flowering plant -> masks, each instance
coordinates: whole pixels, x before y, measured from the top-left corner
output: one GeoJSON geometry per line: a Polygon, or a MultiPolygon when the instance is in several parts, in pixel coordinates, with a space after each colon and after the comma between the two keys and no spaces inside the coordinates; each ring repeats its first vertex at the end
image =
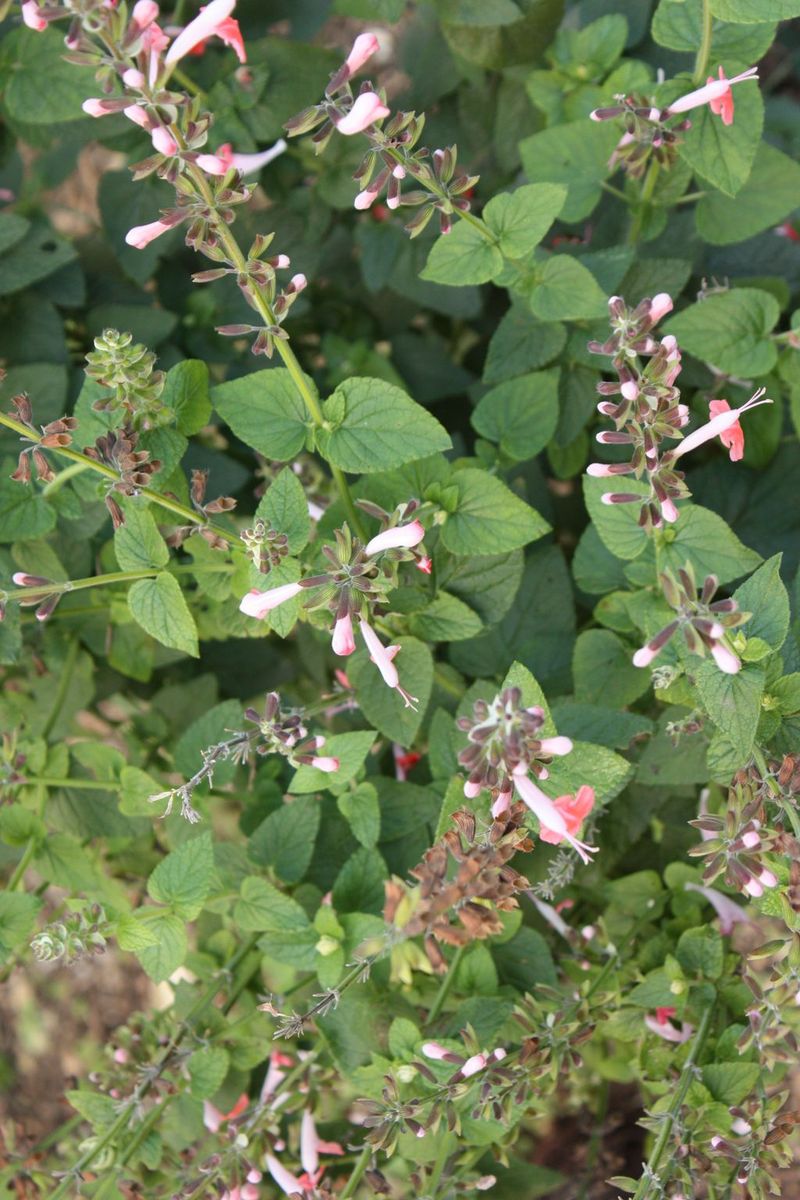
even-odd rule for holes
{"type": "Polygon", "coordinates": [[[612,1195],[644,1200],[759,1200],[782,1192],[798,1114],[790,1103],[800,1007],[800,648],[797,620],[800,519],[794,499],[800,427],[796,136],[789,79],[794,0],[667,0],[634,6],[553,0],[455,0],[312,3],[0,0],[0,306],[0,879],[0,973],[74,1039],[31,1040],[11,987],[3,1022],[20,1035],[3,1130],[0,1183],[24,1196],[298,1198],[612,1195]],[[48,1097],[22,1103],[39,1073],[24,1064],[36,1052],[59,1074],[48,1097]],[[112,1019],[103,1000],[115,970],[124,980],[125,1008],[112,1019]],[[77,149],[98,203],[70,192],[77,149]],[[75,996],[85,971],[99,1023],[91,1025],[75,996]]]}

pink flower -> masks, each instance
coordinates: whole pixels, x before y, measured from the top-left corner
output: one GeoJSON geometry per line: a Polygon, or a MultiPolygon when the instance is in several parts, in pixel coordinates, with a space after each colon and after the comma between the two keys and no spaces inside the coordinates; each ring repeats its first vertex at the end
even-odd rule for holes
{"type": "Polygon", "coordinates": [[[679,1031],[671,1022],[661,1022],[648,1014],[644,1019],[646,1027],[658,1036],[667,1041],[678,1044],[686,1042],[692,1035],[695,1027],[685,1022],[679,1031]]]}
{"type": "Polygon", "coordinates": [[[737,674],[741,668],[741,663],[737,656],[722,642],[715,642],[710,648],[710,652],[720,670],[728,674],[737,674]]]}
{"type": "Polygon", "coordinates": [[[39,32],[44,31],[47,27],[48,23],[46,19],[43,15],[37,0],[25,0],[21,7],[21,13],[24,23],[27,27],[39,32]]]}
{"type": "Polygon", "coordinates": [[[565,839],[587,864],[590,860],[590,856],[597,849],[579,841],[574,834],[594,803],[594,790],[585,786],[580,788],[575,798],[562,796],[555,803],[527,777],[527,764],[521,763],[513,773],[513,782],[523,802],[534,812],[540,823],[540,838],[555,844],[565,839]],[[560,801],[563,808],[556,807],[560,801]],[[585,809],[582,817],[578,815],[585,809]]]}
{"type": "Polygon", "coordinates": [[[287,143],[284,139],[280,139],[270,147],[262,152],[251,154],[242,154],[234,153],[230,143],[226,143],[218,148],[215,158],[225,163],[226,168],[233,167],[244,175],[253,174],[259,171],[285,151],[287,147],[287,143]]]}
{"type": "Polygon", "coordinates": [[[144,107],[140,105],[130,105],[124,108],[124,114],[126,118],[137,124],[141,127],[149,131],[152,123],[149,115],[144,107]]]}
{"type": "Polygon", "coordinates": [[[261,592],[254,588],[244,596],[240,604],[240,611],[259,620],[263,620],[271,610],[300,594],[304,588],[298,583],[289,583],[261,592]]]}
{"type": "Polygon", "coordinates": [[[422,525],[417,519],[408,524],[390,528],[372,538],[365,547],[365,554],[371,556],[392,548],[412,548],[422,541],[425,535],[425,531],[422,525]]]}
{"type": "Polygon", "coordinates": [[[134,227],[127,232],[125,239],[126,243],[138,249],[143,249],[154,240],[172,228],[173,224],[159,220],[145,225],[134,227]]]}
{"type": "Polygon", "coordinates": [[[748,918],[740,906],[715,888],[686,882],[683,887],[688,890],[702,894],[715,910],[720,921],[720,932],[724,935],[729,935],[736,924],[742,922],[748,922],[748,918]]]}
{"type": "Polygon", "coordinates": [[[146,78],[142,72],[134,68],[129,68],[123,72],[122,79],[127,87],[135,89],[140,89],[144,87],[146,83],[146,78]]]}
{"type": "MultiPolygon", "coordinates": [[[[650,319],[654,324],[658,322],[672,310],[673,306],[672,298],[666,293],[660,293],[653,297],[650,303],[650,319]]],[[[623,395],[625,394],[623,387],[623,395]]]]}
{"type": "Polygon", "coordinates": [[[346,613],[336,620],[332,638],[332,648],[334,653],[341,656],[346,656],[352,654],[356,648],[350,613],[346,613]]]}
{"type": "MultiPolygon", "coordinates": [[[[670,452],[675,459],[716,437],[720,437],[730,431],[734,431],[728,442],[731,452],[731,458],[735,459],[734,445],[738,448],[739,444],[734,427],[738,426],[739,418],[741,414],[763,404],[772,404],[772,399],[762,399],[766,389],[761,388],[743,405],[735,409],[730,409],[726,401],[716,402],[725,405],[724,409],[714,414],[710,420],[685,438],[670,452]]],[[[739,434],[742,438],[741,445],[743,450],[743,434],[739,426],[739,434]]]]}
{"type": "Polygon", "coordinates": [[[562,736],[553,737],[542,739],[540,743],[541,750],[545,753],[555,756],[563,756],[572,752],[573,748],[573,743],[570,738],[562,736]]]}
{"type": "Polygon", "coordinates": [[[302,273],[298,273],[291,277],[288,287],[289,291],[296,294],[304,290],[307,286],[307,277],[302,273]]]}
{"type": "Polygon", "coordinates": [[[379,50],[379,43],[375,34],[365,33],[357,36],[344,65],[347,69],[349,78],[354,74],[379,50]]]}
{"type": "Polygon", "coordinates": [[[466,798],[473,799],[477,797],[483,789],[482,788],[482,784],[476,781],[468,780],[464,782],[463,791],[466,798]]]}
{"type": "Polygon", "coordinates": [[[283,1069],[294,1066],[294,1058],[279,1051],[272,1051],[270,1056],[268,1069],[261,1089],[260,1100],[262,1104],[268,1099],[272,1097],[287,1072],[283,1069]]]}
{"type": "Polygon", "coordinates": [[[455,1057],[460,1063],[461,1058],[450,1051],[439,1043],[434,1041],[424,1043],[421,1049],[423,1054],[430,1059],[440,1061],[451,1061],[455,1057]]]}
{"type": "Polygon", "coordinates": [[[301,1163],[305,1172],[312,1180],[319,1170],[319,1154],[343,1155],[344,1151],[341,1145],[336,1142],[327,1142],[319,1138],[311,1111],[305,1109],[301,1123],[301,1136],[300,1145],[301,1163]]]}
{"type": "Polygon", "coordinates": [[[152,130],[151,137],[154,148],[160,153],[165,156],[170,157],[176,154],[178,149],[177,143],[168,129],[163,126],[157,126],[152,130]]]}
{"type": "Polygon", "coordinates": [[[507,811],[511,805],[512,795],[512,791],[501,791],[491,806],[492,817],[497,818],[507,811]]]}
{"type": "MultiPolygon", "coordinates": [[[[593,788],[587,785],[582,785],[574,795],[567,795],[559,797],[553,802],[555,807],[565,820],[568,832],[575,835],[594,806],[595,800],[595,794],[593,788]]],[[[553,844],[558,844],[562,839],[561,835],[549,828],[542,826],[540,833],[541,840],[553,844]]]]}
{"type": "Polygon", "coordinates": [[[159,5],[153,0],[138,0],[133,8],[131,16],[132,20],[140,30],[144,30],[154,22],[159,17],[159,5]]]}
{"type": "Polygon", "coordinates": [[[414,708],[418,699],[412,696],[400,685],[398,672],[392,661],[397,654],[400,648],[396,646],[384,647],[377,635],[365,620],[361,619],[359,623],[362,635],[372,661],[378,668],[385,683],[391,688],[395,689],[403,699],[406,707],[414,708]]]}
{"type": "Polygon", "coordinates": [[[706,85],[689,93],[670,104],[666,110],[669,115],[685,112],[708,103],[714,114],[721,116],[724,124],[729,125],[733,123],[733,98],[731,86],[740,82],[757,79],[758,73],[757,67],[753,67],[729,80],[725,78],[724,70],[720,66],[718,80],[709,77],[706,85]]]}
{"type": "Polygon", "coordinates": [[[311,761],[311,765],[324,772],[329,773],[336,772],[339,768],[339,759],[335,757],[325,756],[314,756],[311,761]]]}
{"type": "Polygon", "coordinates": [[[287,1196],[291,1196],[297,1193],[301,1195],[306,1191],[300,1180],[289,1172],[272,1154],[267,1154],[265,1160],[268,1171],[276,1183],[287,1196]]]}
{"type": "MultiPolygon", "coordinates": [[[[744,450],[744,433],[741,424],[737,421],[719,435],[723,446],[729,451],[730,461],[739,461],[743,458],[744,450]]],[[[711,419],[730,411],[730,406],[725,399],[710,400],[709,409],[711,419]]]]}
{"type": "Polygon", "coordinates": [[[226,174],[231,165],[221,156],[209,154],[199,154],[195,161],[197,166],[207,173],[214,176],[222,176],[226,174]]]}
{"type": "Polygon", "coordinates": [[[487,1055],[480,1053],[469,1057],[460,1069],[460,1073],[463,1078],[467,1078],[486,1068],[487,1062],[487,1055]]]}
{"type": "Polygon", "coordinates": [[[240,61],[245,62],[246,56],[238,23],[231,16],[237,0],[211,0],[211,3],[200,9],[198,16],[185,27],[175,40],[166,54],[165,60],[166,66],[172,66],[202,42],[213,36],[219,36],[225,44],[233,46],[240,61]]]}
{"type": "Polygon", "coordinates": [[[422,572],[429,575],[432,573],[432,561],[430,557],[425,555],[418,558],[415,564],[416,568],[422,572]]]}
{"type": "Polygon", "coordinates": [[[352,135],[362,132],[375,122],[389,115],[390,111],[375,92],[367,91],[359,94],[348,114],[337,121],[336,126],[339,132],[346,135],[352,135]]]}

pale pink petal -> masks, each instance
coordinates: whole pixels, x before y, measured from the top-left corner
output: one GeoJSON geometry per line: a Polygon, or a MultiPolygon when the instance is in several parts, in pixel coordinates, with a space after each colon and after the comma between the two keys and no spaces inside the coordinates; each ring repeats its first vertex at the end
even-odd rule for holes
{"type": "Polygon", "coordinates": [[[381,119],[389,115],[390,111],[382,102],[379,96],[373,92],[362,92],[356,99],[350,111],[347,115],[336,122],[336,126],[339,132],[346,135],[352,135],[362,132],[377,120],[381,119]]]}
{"type": "Polygon", "coordinates": [[[202,9],[196,18],[187,25],[174,41],[166,55],[165,62],[168,66],[174,65],[201,42],[216,34],[220,25],[229,17],[235,8],[236,0],[211,0],[211,3],[202,9]]]}
{"type": "Polygon", "coordinates": [[[296,1193],[303,1194],[305,1190],[300,1180],[289,1172],[273,1155],[267,1154],[265,1158],[266,1166],[273,1179],[288,1197],[296,1193]]]}
{"type": "Polygon", "coordinates": [[[385,683],[392,688],[396,688],[400,682],[398,672],[392,661],[391,656],[378,637],[365,620],[361,619],[359,623],[362,636],[367,647],[371,659],[378,668],[385,683]]]}
{"type": "Polygon", "coordinates": [[[21,7],[21,14],[25,25],[35,31],[40,32],[44,31],[47,27],[48,23],[46,19],[42,16],[40,7],[36,0],[25,0],[21,7]]]}
{"type": "Polygon", "coordinates": [[[304,590],[299,583],[289,583],[263,592],[253,589],[243,597],[239,607],[242,612],[258,619],[264,619],[271,610],[300,594],[304,590]]]}
{"type": "Polygon", "coordinates": [[[153,241],[174,226],[159,220],[145,225],[134,227],[126,234],[125,240],[127,244],[139,249],[143,249],[153,241]]]}
{"type": "Polygon", "coordinates": [[[372,538],[365,547],[365,553],[370,556],[392,548],[412,548],[422,541],[425,535],[425,531],[422,525],[417,519],[407,524],[388,529],[372,538]]]}
{"type": "Polygon", "coordinates": [[[308,1110],[304,1110],[301,1122],[300,1147],[300,1153],[301,1163],[305,1172],[312,1176],[317,1170],[319,1165],[318,1144],[318,1137],[312,1113],[308,1110]]]}
{"type": "Polygon", "coordinates": [[[332,648],[334,653],[341,656],[346,656],[351,654],[355,651],[356,647],[350,614],[348,613],[336,619],[332,639],[332,648]]]}
{"type": "Polygon", "coordinates": [[[375,34],[365,33],[357,36],[345,63],[350,76],[356,73],[379,49],[379,43],[375,34]]]}

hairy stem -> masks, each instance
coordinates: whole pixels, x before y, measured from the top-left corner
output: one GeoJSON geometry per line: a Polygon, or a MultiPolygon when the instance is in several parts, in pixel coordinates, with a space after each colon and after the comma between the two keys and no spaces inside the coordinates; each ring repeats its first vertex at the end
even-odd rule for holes
{"type": "Polygon", "coordinates": [[[431,1025],[438,1017],[452,987],[465,951],[465,946],[460,946],[456,951],[446,973],[424,1023],[424,1027],[431,1025]]]}
{"type": "Polygon", "coordinates": [[[369,1165],[372,1155],[372,1147],[367,1143],[363,1148],[355,1164],[350,1176],[344,1189],[340,1194],[340,1200],[350,1200],[355,1194],[356,1189],[369,1165]]]}
{"type": "Polygon", "coordinates": [[[126,571],[110,572],[101,575],[63,582],[56,581],[41,585],[13,589],[4,593],[6,601],[32,601],[37,597],[46,597],[58,592],[65,594],[86,589],[153,578],[167,571],[171,574],[231,574],[235,569],[232,564],[222,562],[218,564],[185,564],[173,565],[169,570],[165,567],[126,571]]]}
{"type": "Polygon", "coordinates": [[[650,164],[643,184],[636,211],[634,215],[628,237],[628,243],[632,245],[637,243],[640,239],[645,218],[648,212],[660,170],[660,164],[654,159],[650,164]]]}

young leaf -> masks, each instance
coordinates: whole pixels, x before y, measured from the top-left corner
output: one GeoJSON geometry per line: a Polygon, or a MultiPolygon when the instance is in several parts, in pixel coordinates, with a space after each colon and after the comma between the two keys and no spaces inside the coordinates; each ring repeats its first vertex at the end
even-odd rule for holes
{"type": "Polygon", "coordinates": [[[454,286],[473,285],[487,282],[503,269],[503,257],[499,248],[471,225],[464,221],[459,221],[450,233],[437,239],[432,248],[425,267],[419,277],[428,282],[454,286]]]}
{"type": "Polygon", "coordinates": [[[416,403],[399,388],[380,379],[352,378],[340,385],[325,403],[324,412],[331,428],[318,429],[317,442],[320,450],[329,462],[345,471],[364,474],[393,469],[451,447],[450,438],[443,426],[426,410],[416,403]]]}
{"type": "Polygon", "coordinates": [[[128,593],[128,604],[131,614],[141,627],[163,645],[177,649],[195,657],[199,656],[198,637],[195,623],[179,585],[174,577],[167,572],[160,572],[155,578],[140,580],[134,583],[128,593]]]}
{"type": "Polygon", "coordinates": [[[125,523],[114,531],[114,550],[120,569],[124,571],[164,567],[169,560],[169,550],[159,531],[154,518],[149,508],[130,503],[125,506],[125,523]]]}
{"type": "Polygon", "coordinates": [[[310,530],[310,520],[308,510],[308,503],[302,485],[290,466],[282,470],[271,484],[259,503],[255,515],[278,533],[287,535],[289,553],[295,555],[304,549],[308,541],[310,530]]]}
{"type": "Polygon", "coordinates": [[[559,416],[558,395],[559,371],[550,370],[523,375],[500,384],[482,397],[472,414],[471,421],[477,432],[492,441],[496,442],[507,456],[516,461],[530,459],[544,448],[554,435],[559,416]]]}
{"type": "Polygon", "coordinates": [[[747,287],[710,295],[669,319],[664,326],[664,332],[675,335],[681,348],[726,373],[750,377],[758,377],[770,371],[777,361],[777,349],[769,337],[780,316],[780,306],[774,297],[766,291],[747,287]]]}
{"type": "Polygon", "coordinates": [[[459,555],[488,555],[521,547],[543,536],[550,527],[537,512],[516,496],[497,478],[477,469],[467,468],[454,472],[453,481],[458,491],[458,499],[455,511],[450,513],[442,529],[442,543],[451,553],[459,555]]]}
{"type": "MultiPolygon", "coordinates": [[[[295,457],[304,446],[312,420],[288,370],[282,368],[274,368],[253,373],[218,385],[212,389],[211,398],[218,413],[242,441],[268,458],[280,461],[287,461],[295,457]]],[[[316,388],[311,378],[304,376],[307,386],[316,396],[316,388]]]]}
{"type": "Polygon", "coordinates": [[[544,183],[524,185],[509,193],[502,193],[492,198],[484,208],[483,219],[496,236],[501,253],[509,258],[522,258],[540,243],[562,208],[567,194],[566,186],[544,183]]]}
{"type": "Polygon", "coordinates": [[[157,902],[170,906],[173,912],[185,920],[193,920],[200,912],[210,889],[214,869],[211,833],[205,833],[189,839],[160,862],[148,879],[148,894],[157,902]]]}

